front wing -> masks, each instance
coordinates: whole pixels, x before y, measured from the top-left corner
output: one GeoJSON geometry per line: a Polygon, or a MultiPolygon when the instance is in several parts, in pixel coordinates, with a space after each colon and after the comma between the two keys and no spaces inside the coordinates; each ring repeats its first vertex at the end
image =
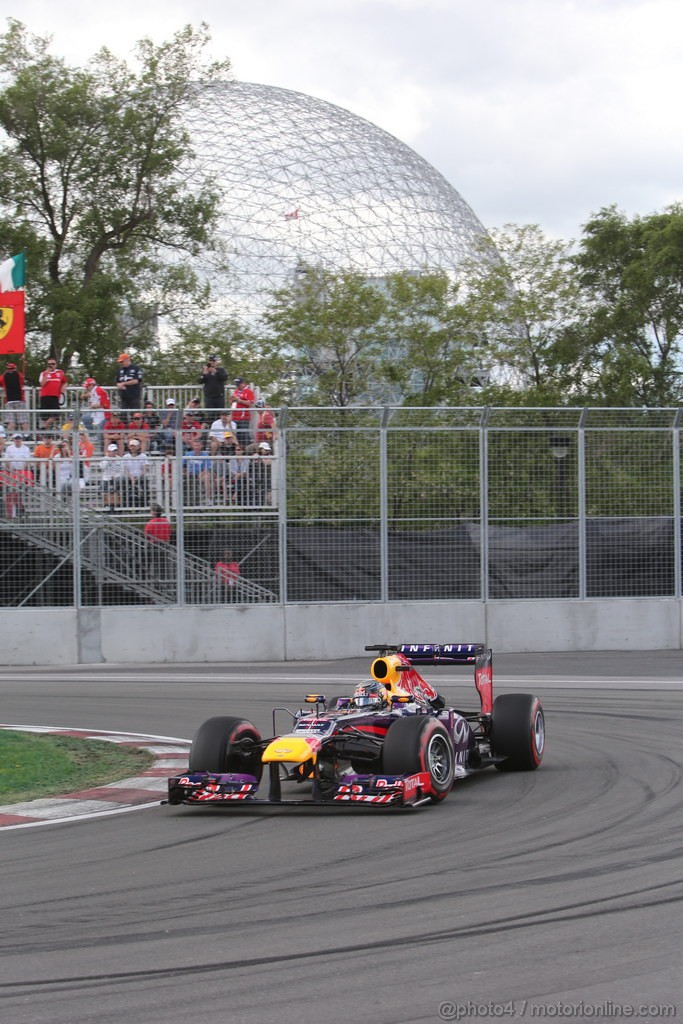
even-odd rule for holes
{"type": "Polygon", "coordinates": [[[322,791],[318,783],[314,782],[311,796],[304,799],[282,798],[279,781],[272,777],[268,797],[258,797],[259,782],[254,776],[230,773],[224,774],[201,772],[172,777],[168,781],[168,804],[175,805],[238,804],[247,805],[260,804],[306,806],[366,805],[376,807],[416,807],[429,801],[433,793],[430,776],[427,772],[401,776],[348,774],[339,782],[322,791]]]}

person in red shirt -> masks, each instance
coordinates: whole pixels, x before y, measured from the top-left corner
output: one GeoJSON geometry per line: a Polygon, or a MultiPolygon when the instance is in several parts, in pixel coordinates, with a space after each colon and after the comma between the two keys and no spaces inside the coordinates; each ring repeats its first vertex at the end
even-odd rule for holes
{"type": "Polygon", "coordinates": [[[28,431],[28,415],[24,387],[24,376],[17,368],[16,364],[9,362],[4,373],[0,377],[0,384],[3,388],[5,393],[5,422],[8,429],[15,430],[28,431]]]}
{"type": "Polygon", "coordinates": [[[143,452],[148,452],[150,447],[150,439],[151,435],[149,423],[146,421],[142,412],[134,412],[129,422],[126,437],[128,441],[135,439],[140,442],[140,450],[143,452]]]}
{"type": "Polygon", "coordinates": [[[255,431],[254,440],[257,445],[263,442],[269,443],[274,450],[276,430],[276,423],[275,416],[272,410],[266,407],[264,399],[258,399],[255,404],[258,414],[258,418],[255,431]]]}
{"type": "MultiPolygon", "coordinates": [[[[39,377],[39,409],[44,410],[56,410],[60,408],[62,398],[68,383],[68,379],[62,370],[57,368],[56,359],[48,358],[46,369],[42,371],[39,377]]],[[[42,416],[43,421],[48,417],[42,416]]]]}
{"type": "Polygon", "coordinates": [[[237,596],[237,581],[240,575],[240,568],[239,564],[235,559],[232,550],[226,549],[213,567],[220,585],[222,594],[223,600],[228,601],[235,600],[237,596]]]}
{"type": "Polygon", "coordinates": [[[147,567],[148,575],[157,581],[157,583],[168,585],[173,578],[173,567],[169,561],[167,550],[170,545],[172,537],[172,526],[170,522],[163,514],[161,506],[156,504],[151,506],[151,516],[144,528],[145,536],[148,542],[147,561],[147,567]]]}
{"type": "Polygon", "coordinates": [[[256,394],[240,376],[234,379],[235,388],[231,397],[231,415],[233,426],[238,442],[245,448],[251,443],[251,418],[256,394]]]}
{"type": "Polygon", "coordinates": [[[118,415],[117,410],[111,410],[109,416],[104,425],[104,436],[103,440],[105,453],[111,443],[116,444],[121,456],[125,449],[125,440],[127,436],[126,425],[118,415]]]}
{"type": "Polygon", "coordinates": [[[163,515],[161,506],[154,504],[151,508],[151,516],[144,528],[144,533],[148,540],[154,543],[158,543],[169,544],[172,537],[172,526],[169,520],[163,515]]]}

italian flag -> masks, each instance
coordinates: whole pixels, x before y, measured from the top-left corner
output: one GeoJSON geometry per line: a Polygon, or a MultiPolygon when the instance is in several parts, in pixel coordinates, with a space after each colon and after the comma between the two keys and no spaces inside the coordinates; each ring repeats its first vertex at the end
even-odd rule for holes
{"type": "Polygon", "coordinates": [[[25,254],[21,253],[4,261],[0,265],[0,292],[10,292],[25,288],[25,254]]]}
{"type": "Polygon", "coordinates": [[[25,292],[25,254],[23,253],[4,261],[0,265],[0,354],[23,354],[25,350],[25,311],[24,304],[25,292]]]}

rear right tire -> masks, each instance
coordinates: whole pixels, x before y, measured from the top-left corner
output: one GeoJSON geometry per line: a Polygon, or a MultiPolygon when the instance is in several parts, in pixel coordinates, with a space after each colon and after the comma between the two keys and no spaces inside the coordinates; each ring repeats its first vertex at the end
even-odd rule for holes
{"type": "Polygon", "coordinates": [[[545,746],[545,725],[543,709],[538,698],[530,694],[503,694],[495,698],[492,711],[491,728],[491,748],[494,755],[507,759],[494,765],[499,771],[516,771],[535,770],[541,763],[545,746]]]}

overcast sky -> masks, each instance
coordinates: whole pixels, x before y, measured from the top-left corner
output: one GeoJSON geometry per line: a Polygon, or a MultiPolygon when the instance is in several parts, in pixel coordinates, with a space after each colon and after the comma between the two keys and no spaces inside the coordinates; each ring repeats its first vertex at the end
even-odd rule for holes
{"type": "Polygon", "coordinates": [[[683,92],[683,3],[679,0],[181,0],[125,0],[104,4],[86,0],[20,0],[7,14],[24,22],[33,34],[54,36],[53,52],[73,64],[83,64],[103,44],[127,60],[137,39],[147,35],[159,44],[185,24],[209,23],[213,41],[210,56],[231,58],[235,78],[297,90],[328,100],[374,122],[418,151],[458,190],[488,229],[508,223],[537,223],[550,235],[575,239],[590,214],[613,202],[630,215],[646,214],[683,199],[683,129],[681,107],[683,92]]]}

